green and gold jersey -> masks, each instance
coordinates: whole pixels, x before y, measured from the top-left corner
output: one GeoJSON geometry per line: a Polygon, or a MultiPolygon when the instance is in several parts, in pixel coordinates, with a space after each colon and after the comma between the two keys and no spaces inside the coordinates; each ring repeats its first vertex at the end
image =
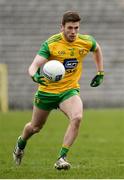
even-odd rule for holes
{"type": "Polygon", "coordinates": [[[63,79],[57,82],[51,82],[48,80],[46,80],[46,82],[47,86],[39,85],[39,90],[42,91],[50,93],[60,93],[65,91],[69,89],[72,89],[79,88],[79,84],[78,82],[81,76],[82,72],[82,63],[84,59],[85,56],[91,51],[95,51],[96,49],[96,43],[95,39],[91,36],[89,35],[85,35],[77,34],[76,40],[73,42],[71,42],[71,43],[65,40],[63,33],[59,33],[52,36],[46,41],[43,43],[39,51],[38,52],[39,55],[44,57],[49,60],[57,60],[61,62],[64,66],[66,71],[65,75],[63,79]]]}

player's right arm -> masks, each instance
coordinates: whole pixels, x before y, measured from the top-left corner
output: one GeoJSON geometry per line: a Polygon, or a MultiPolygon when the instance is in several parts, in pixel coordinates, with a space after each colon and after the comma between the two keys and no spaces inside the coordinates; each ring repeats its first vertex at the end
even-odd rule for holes
{"type": "Polygon", "coordinates": [[[31,77],[34,76],[34,75],[37,71],[39,67],[43,66],[44,63],[47,62],[47,59],[37,54],[34,59],[32,63],[29,68],[29,74],[31,77]]]}
{"type": "Polygon", "coordinates": [[[44,63],[48,61],[47,60],[46,58],[41,56],[37,54],[34,59],[31,65],[30,65],[28,70],[29,74],[33,80],[35,82],[39,83],[43,85],[45,85],[44,76],[41,74],[40,73],[38,70],[41,66],[43,66],[44,63]]]}
{"type": "Polygon", "coordinates": [[[50,55],[49,49],[47,41],[45,41],[41,46],[38,52],[29,68],[29,75],[32,77],[33,81],[34,81],[43,85],[45,85],[44,75],[43,77],[42,73],[41,75],[39,69],[42,65],[43,66],[44,63],[47,62],[50,55]]]}

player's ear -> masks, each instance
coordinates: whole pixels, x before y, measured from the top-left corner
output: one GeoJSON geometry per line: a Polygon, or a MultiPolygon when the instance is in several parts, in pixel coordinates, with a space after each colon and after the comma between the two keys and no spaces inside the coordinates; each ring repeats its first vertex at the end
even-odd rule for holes
{"type": "Polygon", "coordinates": [[[61,23],[61,30],[63,33],[64,27],[61,23]]]}

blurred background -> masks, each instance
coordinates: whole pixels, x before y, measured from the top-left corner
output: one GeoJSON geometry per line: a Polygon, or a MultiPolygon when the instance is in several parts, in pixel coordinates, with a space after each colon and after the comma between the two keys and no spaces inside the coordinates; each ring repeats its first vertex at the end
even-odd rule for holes
{"type": "Polygon", "coordinates": [[[96,70],[91,53],[86,57],[84,63],[84,72],[80,81],[81,87],[81,96],[84,102],[84,108],[124,107],[124,32],[124,0],[74,0],[76,1],[68,0],[19,0],[0,0],[0,64],[6,64],[8,69],[8,100],[10,109],[28,109],[32,108],[33,95],[37,88],[37,84],[32,81],[28,74],[28,67],[32,62],[43,41],[53,34],[58,33],[60,30],[61,17],[65,11],[70,10],[78,11],[82,19],[80,30],[80,33],[85,34],[89,34],[93,36],[101,46],[103,51],[105,71],[105,77],[104,82],[99,88],[91,88],[89,84],[91,80],[96,74],[96,70]]]}

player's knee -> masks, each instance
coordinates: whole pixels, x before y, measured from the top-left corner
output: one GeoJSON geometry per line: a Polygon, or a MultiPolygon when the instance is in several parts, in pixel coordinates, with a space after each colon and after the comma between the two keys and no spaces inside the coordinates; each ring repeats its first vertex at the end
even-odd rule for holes
{"type": "Polygon", "coordinates": [[[41,128],[37,126],[38,127],[33,127],[33,133],[38,133],[41,129],[41,128]]]}
{"type": "Polygon", "coordinates": [[[80,114],[78,114],[74,116],[72,120],[72,121],[76,128],[77,127],[78,128],[80,124],[82,119],[82,115],[80,114]]]}
{"type": "Polygon", "coordinates": [[[39,132],[41,128],[42,127],[36,126],[34,126],[30,123],[29,122],[26,126],[27,131],[31,133],[29,134],[34,134],[39,132]]]}
{"type": "Polygon", "coordinates": [[[80,123],[82,119],[82,114],[77,114],[72,118],[78,123],[80,123]]]}

